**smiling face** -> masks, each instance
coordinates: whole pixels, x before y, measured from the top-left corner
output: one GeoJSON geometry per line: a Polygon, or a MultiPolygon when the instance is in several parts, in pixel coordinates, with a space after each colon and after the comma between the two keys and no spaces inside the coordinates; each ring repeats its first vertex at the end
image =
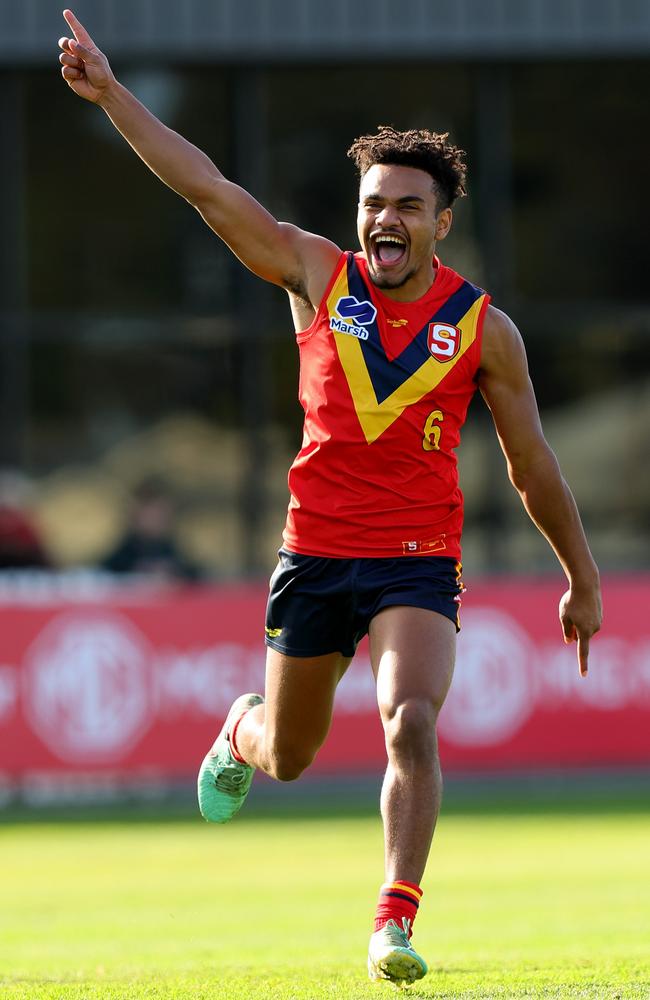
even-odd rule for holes
{"type": "Polygon", "coordinates": [[[405,301],[417,299],[428,290],[434,280],[433,259],[436,240],[444,239],[451,225],[452,212],[449,208],[438,211],[436,193],[433,178],[425,171],[408,166],[389,164],[375,164],[362,176],[357,223],[359,240],[367,258],[369,275],[373,283],[391,297],[405,301]]]}

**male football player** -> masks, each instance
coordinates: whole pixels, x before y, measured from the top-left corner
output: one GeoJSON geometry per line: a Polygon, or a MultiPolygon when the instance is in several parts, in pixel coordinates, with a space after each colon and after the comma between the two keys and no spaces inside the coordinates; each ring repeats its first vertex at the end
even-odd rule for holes
{"type": "Polygon", "coordinates": [[[385,834],[385,881],[380,890],[368,959],[370,977],[410,983],[426,974],[427,964],[411,944],[411,931],[422,893],[420,886],[440,805],[441,781],[435,722],[452,680],[459,609],[462,508],[454,454],[470,400],[477,386],[490,409],[511,479],[529,515],[554,549],[570,585],[559,603],[564,640],[576,641],[580,673],[587,674],[589,641],[601,624],[599,580],[572,495],[542,432],[521,338],[511,319],[490,304],[489,295],[441,263],[435,248],[450,232],[453,202],[466,191],[463,155],[445,136],[424,130],[399,132],[388,126],[356,140],[349,152],[360,173],[358,219],[359,253],[343,252],[326,238],[277,221],[251,195],[224,176],[204,153],[162,124],[115,79],[108,61],[70,10],[64,12],[73,36],[60,39],[62,75],[74,93],[100,106],[151,171],[198,210],[205,221],[252,272],[288,291],[301,361],[300,399],[305,412],[303,445],[288,475],[291,496],[279,564],[273,575],[266,620],[267,665],[265,695],[245,694],[236,700],[199,773],[199,804],[204,818],[222,824],[242,805],[256,767],[282,782],[295,779],[309,766],[328,733],[335,691],[361,639],[367,632],[388,761],[380,802],[385,834]]]}

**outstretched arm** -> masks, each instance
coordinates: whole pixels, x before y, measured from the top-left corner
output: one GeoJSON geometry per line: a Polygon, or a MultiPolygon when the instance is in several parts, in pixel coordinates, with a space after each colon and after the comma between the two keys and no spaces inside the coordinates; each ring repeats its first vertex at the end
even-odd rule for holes
{"type": "Polygon", "coordinates": [[[264,279],[284,287],[317,306],[341,251],[330,241],[277,221],[245,190],[226,179],[209,158],[200,150],[161,122],[115,79],[106,56],[99,50],[84,27],[70,10],[64,10],[64,17],[74,36],[60,38],[62,75],[72,90],[79,96],[102,107],[114,125],[144,162],[159,178],[196,208],[207,223],[249,269],[264,279]]]}
{"type": "Polygon", "coordinates": [[[598,570],[589,549],[574,498],[561,473],[556,457],[544,438],[532,385],[529,376],[524,346],[520,334],[510,319],[496,308],[489,307],[485,323],[479,387],[493,417],[500,444],[507,461],[510,480],[517,490],[530,517],[552,546],[569,581],[569,588],[560,601],[560,618],[566,642],[576,641],[580,674],[587,675],[589,641],[601,626],[602,610],[598,570]]]}

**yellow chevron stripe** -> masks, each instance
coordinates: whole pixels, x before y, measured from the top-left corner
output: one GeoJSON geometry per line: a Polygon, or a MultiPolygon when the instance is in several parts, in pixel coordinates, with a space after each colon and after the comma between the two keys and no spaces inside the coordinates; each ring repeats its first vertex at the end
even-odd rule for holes
{"type": "Polygon", "coordinates": [[[338,277],[333,285],[327,300],[327,304],[328,312],[330,317],[338,315],[336,311],[336,305],[341,297],[345,297],[349,295],[349,290],[347,274],[347,259],[344,259],[341,270],[338,277]]]}
{"type": "MultiPolygon", "coordinates": [[[[476,339],[478,320],[485,298],[482,294],[457,324],[461,332],[461,342],[458,354],[446,363],[430,357],[386,399],[379,404],[370,378],[360,344],[354,336],[334,331],[338,355],[346,375],[358,418],[368,443],[374,442],[402,413],[410,405],[417,402],[436,387],[458,362],[476,339]]],[[[335,314],[335,305],[339,297],[348,294],[347,274],[345,269],[337,280],[328,299],[328,309],[335,314]]]]}

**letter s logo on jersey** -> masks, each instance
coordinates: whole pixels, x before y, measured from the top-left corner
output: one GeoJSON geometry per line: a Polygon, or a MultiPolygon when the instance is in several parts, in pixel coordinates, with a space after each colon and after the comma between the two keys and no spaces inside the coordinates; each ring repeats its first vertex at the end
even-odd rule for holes
{"type": "Polygon", "coordinates": [[[461,330],[457,327],[446,324],[438,323],[430,323],[428,330],[428,337],[427,342],[429,351],[432,356],[441,362],[445,362],[454,358],[459,351],[461,340],[461,330]]]}

